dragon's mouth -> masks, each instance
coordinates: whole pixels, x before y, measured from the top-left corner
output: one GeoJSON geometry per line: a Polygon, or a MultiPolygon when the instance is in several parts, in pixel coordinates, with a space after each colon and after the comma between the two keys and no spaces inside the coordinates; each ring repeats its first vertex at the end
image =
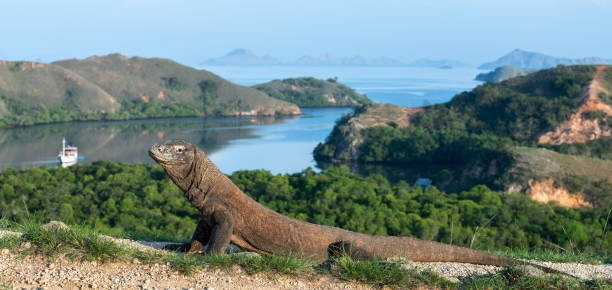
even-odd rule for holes
{"type": "Polygon", "coordinates": [[[166,163],[170,161],[166,158],[167,153],[160,144],[155,144],[149,149],[148,153],[151,158],[157,162],[161,164],[162,163],[166,163]]]}

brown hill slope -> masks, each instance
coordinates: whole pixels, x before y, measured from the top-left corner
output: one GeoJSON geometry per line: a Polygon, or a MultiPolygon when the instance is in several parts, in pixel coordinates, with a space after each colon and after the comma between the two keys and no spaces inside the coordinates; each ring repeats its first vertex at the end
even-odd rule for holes
{"type": "Polygon", "coordinates": [[[299,114],[299,109],[294,105],[271,98],[265,94],[254,89],[233,84],[210,72],[196,69],[182,65],[170,60],[157,58],[126,57],[119,54],[113,54],[105,56],[93,56],[83,60],[72,59],[60,61],[53,63],[71,70],[91,80],[112,95],[122,99],[132,101],[172,103],[179,103],[189,106],[201,107],[203,112],[207,115],[254,115],[258,114],[271,115],[276,113],[285,114],[299,114]]]}
{"type": "Polygon", "coordinates": [[[299,114],[300,110],[296,105],[272,98],[258,90],[233,84],[207,71],[194,69],[166,59],[133,57],[129,58],[118,54],[99,57],[95,56],[82,60],[71,59],[48,64],[30,62],[0,61],[0,126],[15,126],[79,120],[99,120],[165,117],[251,115],[299,114]]]}
{"type": "Polygon", "coordinates": [[[585,88],[582,93],[584,102],[578,109],[568,120],[559,125],[552,131],[547,132],[538,138],[538,143],[557,145],[567,143],[584,143],[588,141],[599,139],[603,137],[610,137],[612,134],[612,124],[608,123],[612,115],[612,104],[606,103],[602,99],[610,96],[610,92],[603,87],[602,83],[606,83],[603,77],[605,71],[612,69],[607,66],[598,66],[588,87],[585,88]]]}
{"type": "Polygon", "coordinates": [[[0,117],[4,117],[10,114],[9,103],[16,103],[24,106],[31,105],[37,105],[49,110],[62,107],[80,111],[84,113],[115,113],[120,107],[115,98],[92,82],[73,72],[57,65],[32,62],[18,62],[0,61],[0,97],[0,117]]]}

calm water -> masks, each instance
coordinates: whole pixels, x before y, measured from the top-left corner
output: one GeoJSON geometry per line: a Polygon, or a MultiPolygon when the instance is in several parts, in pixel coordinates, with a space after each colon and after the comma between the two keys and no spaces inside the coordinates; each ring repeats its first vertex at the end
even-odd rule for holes
{"type": "Polygon", "coordinates": [[[340,116],[352,110],[347,108],[339,109],[304,109],[302,116],[291,118],[226,118],[204,119],[197,118],[181,119],[169,119],[111,122],[85,122],[36,126],[24,128],[0,130],[0,168],[12,167],[23,168],[42,165],[52,167],[57,166],[56,156],[61,148],[61,139],[64,135],[68,142],[79,147],[79,154],[85,158],[79,163],[88,163],[98,160],[107,160],[131,163],[153,163],[147,152],[151,145],[170,139],[183,139],[198,144],[220,168],[224,172],[229,173],[241,169],[267,169],[274,173],[296,172],[313,165],[312,151],[316,145],[324,140],[333,127],[335,120],[340,116]]]}
{"type": "MultiPolygon", "coordinates": [[[[35,166],[57,166],[56,156],[61,148],[61,139],[64,135],[68,142],[79,147],[80,155],[85,158],[79,163],[87,163],[99,160],[107,160],[131,163],[153,163],[146,153],[150,145],[169,139],[184,139],[197,144],[205,150],[222,171],[228,174],[240,169],[265,169],[275,173],[291,173],[315,166],[311,150],[328,136],[336,120],[352,109],[343,108],[339,109],[303,109],[304,115],[299,117],[275,119],[271,118],[166,119],[114,122],[85,122],[45,125],[13,129],[0,129],[0,170],[9,167],[25,168],[35,166]]],[[[479,71],[474,69],[430,69],[395,67],[224,67],[205,68],[233,82],[244,85],[251,85],[288,77],[311,76],[324,79],[336,77],[342,82],[365,94],[374,101],[407,106],[417,106],[445,102],[459,92],[471,89],[479,83],[472,80],[479,71]]]]}
{"type": "Polygon", "coordinates": [[[448,69],[404,67],[363,67],[341,66],[332,67],[322,66],[260,66],[246,67],[224,66],[210,66],[202,68],[213,72],[235,83],[249,86],[266,82],[276,79],[310,76],[321,79],[327,79],[337,77],[338,81],[349,86],[358,92],[365,94],[374,102],[395,104],[402,106],[419,107],[424,105],[442,103],[447,101],[453,96],[463,91],[470,90],[480,83],[474,80],[475,76],[483,71],[473,68],[458,68],[448,69]]]}

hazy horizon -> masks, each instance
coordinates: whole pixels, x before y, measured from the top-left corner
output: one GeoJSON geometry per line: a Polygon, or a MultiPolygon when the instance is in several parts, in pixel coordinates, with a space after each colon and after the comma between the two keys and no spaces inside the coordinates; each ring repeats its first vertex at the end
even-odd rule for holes
{"type": "Polygon", "coordinates": [[[221,56],[236,48],[248,49],[261,56],[268,54],[283,60],[295,59],[304,55],[317,56],[323,54],[338,56],[390,57],[405,62],[410,62],[420,58],[457,60],[475,65],[494,60],[515,49],[537,52],[557,57],[578,58],[596,56],[612,60],[612,39],[603,35],[604,27],[612,27],[612,3],[607,0],[542,0],[538,1],[516,0],[487,1],[483,0],[447,0],[423,2],[389,0],[375,1],[325,1],[319,0],[288,2],[277,0],[267,0],[247,2],[232,0],[216,3],[212,1],[181,0],[170,2],[155,0],[78,1],[74,0],[46,1],[42,0],[26,0],[3,3],[3,9],[0,60],[28,60],[46,62],[70,58],[79,58],[116,53],[132,56],[169,58],[188,65],[194,66],[208,59],[221,56]]]}

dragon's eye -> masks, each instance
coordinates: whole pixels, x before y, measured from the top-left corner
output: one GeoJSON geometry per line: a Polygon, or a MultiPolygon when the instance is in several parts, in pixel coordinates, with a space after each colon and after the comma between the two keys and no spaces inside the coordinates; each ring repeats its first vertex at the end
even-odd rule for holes
{"type": "Polygon", "coordinates": [[[184,150],[184,148],[180,147],[178,149],[177,147],[177,152],[180,153],[182,153],[184,150]]]}

